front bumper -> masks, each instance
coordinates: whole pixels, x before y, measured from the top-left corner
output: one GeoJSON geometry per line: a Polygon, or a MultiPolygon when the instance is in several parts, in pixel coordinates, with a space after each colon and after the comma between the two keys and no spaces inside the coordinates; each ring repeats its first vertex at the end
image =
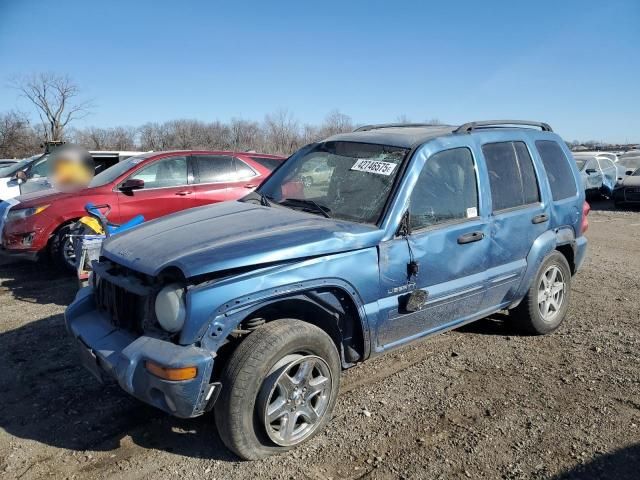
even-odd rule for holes
{"type": "Polygon", "coordinates": [[[640,203],[640,187],[622,187],[615,190],[614,193],[614,201],[619,204],[636,204],[640,203]]]}
{"type": "Polygon", "coordinates": [[[96,310],[91,286],[79,291],[74,301],[65,311],[65,321],[68,330],[75,340],[80,351],[82,364],[101,381],[106,377],[113,377],[124,390],[142,401],[178,417],[187,418],[198,416],[211,408],[221,388],[219,383],[210,383],[214,357],[212,353],[194,346],[182,346],[147,336],[137,336],[127,331],[114,327],[105,314],[96,310]],[[146,360],[171,368],[197,366],[197,376],[192,380],[174,381],[164,380],[150,373],[145,367],[146,360]]]}
{"type": "Polygon", "coordinates": [[[0,256],[9,259],[20,259],[32,261],[37,261],[40,257],[40,252],[36,251],[20,249],[7,249],[0,245],[0,256]]]}

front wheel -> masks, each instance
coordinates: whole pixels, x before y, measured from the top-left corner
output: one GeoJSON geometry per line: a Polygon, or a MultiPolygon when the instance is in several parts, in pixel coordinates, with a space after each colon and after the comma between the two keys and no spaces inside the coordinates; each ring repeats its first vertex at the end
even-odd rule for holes
{"type": "Polygon", "coordinates": [[[74,224],[69,224],[61,227],[53,237],[50,244],[50,255],[53,262],[56,266],[65,271],[70,272],[75,271],[75,251],[74,244],[72,240],[72,235],[74,232],[74,224]]]}
{"type": "Polygon", "coordinates": [[[571,289],[571,273],[569,265],[564,255],[558,251],[553,251],[542,263],[530,288],[522,302],[513,310],[518,325],[525,333],[539,335],[551,333],[559,327],[565,318],[569,305],[571,289]]]}
{"type": "Polygon", "coordinates": [[[223,389],[215,407],[215,419],[221,439],[235,453],[243,459],[252,460],[262,458],[288,450],[308,440],[323,429],[329,421],[338,393],[340,378],[340,359],[334,342],[322,329],[308,323],[292,319],[282,319],[266,323],[248,336],[235,350],[228,361],[221,378],[223,389]]]}

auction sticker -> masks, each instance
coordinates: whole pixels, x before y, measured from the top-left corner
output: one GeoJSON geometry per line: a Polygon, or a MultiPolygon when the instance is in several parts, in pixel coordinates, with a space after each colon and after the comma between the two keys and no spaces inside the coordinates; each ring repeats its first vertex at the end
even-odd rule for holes
{"type": "Polygon", "coordinates": [[[359,171],[383,175],[387,176],[391,174],[394,170],[397,164],[388,162],[364,159],[358,159],[355,163],[350,170],[359,171]]]}

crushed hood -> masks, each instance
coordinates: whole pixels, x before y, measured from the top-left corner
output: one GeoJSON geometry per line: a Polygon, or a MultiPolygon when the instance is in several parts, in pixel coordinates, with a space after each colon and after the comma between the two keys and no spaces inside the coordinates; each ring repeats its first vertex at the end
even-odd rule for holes
{"type": "Polygon", "coordinates": [[[171,266],[179,268],[186,277],[255,265],[267,264],[359,249],[376,245],[384,233],[376,227],[327,218],[278,206],[267,207],[236,201],[190,209],[149,222],[110,238],[104,244],[103,254],[112,260],[142,273],[154,276],[164,269],[171,266]]]}

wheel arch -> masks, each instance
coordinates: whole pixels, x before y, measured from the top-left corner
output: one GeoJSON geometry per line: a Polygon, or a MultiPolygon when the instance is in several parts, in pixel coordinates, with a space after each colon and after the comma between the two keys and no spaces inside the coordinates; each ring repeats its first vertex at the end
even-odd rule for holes
{"type": "MultiPolygon", "coordinates": [[[[212,322],[203,342],[210,342],[217,332],[220,336],[210,347],[215,350],[218,357],[230,355],[244,338],[261,325],[281,318],[293,318],[317,326],[330,336],[339,352],[343,368],[347,368],[367,358],[370,352],[370,347],[368,325],[361,305],[344,287],[335,285],[323,285],[285,294],[281,296],[268,298],[233,313],[232,318],[212,322]]],[[[218,366],[225,361],[217,361],[218,366]]]]}
{"type": "Polygon", "coordinates": [[[540,266],[544,260],[552,251],[556,250],[563,254],[569,263],[571,274],[575,274],[575,249],[576,247],[575,234],[571,227],[564,227],[546,231],[536,238],[527,256],[527,266],[516,294],[514,295],[515,301],[507,308],[513,308],[517,306],[525,295],[529,288],[540,266]]]}

